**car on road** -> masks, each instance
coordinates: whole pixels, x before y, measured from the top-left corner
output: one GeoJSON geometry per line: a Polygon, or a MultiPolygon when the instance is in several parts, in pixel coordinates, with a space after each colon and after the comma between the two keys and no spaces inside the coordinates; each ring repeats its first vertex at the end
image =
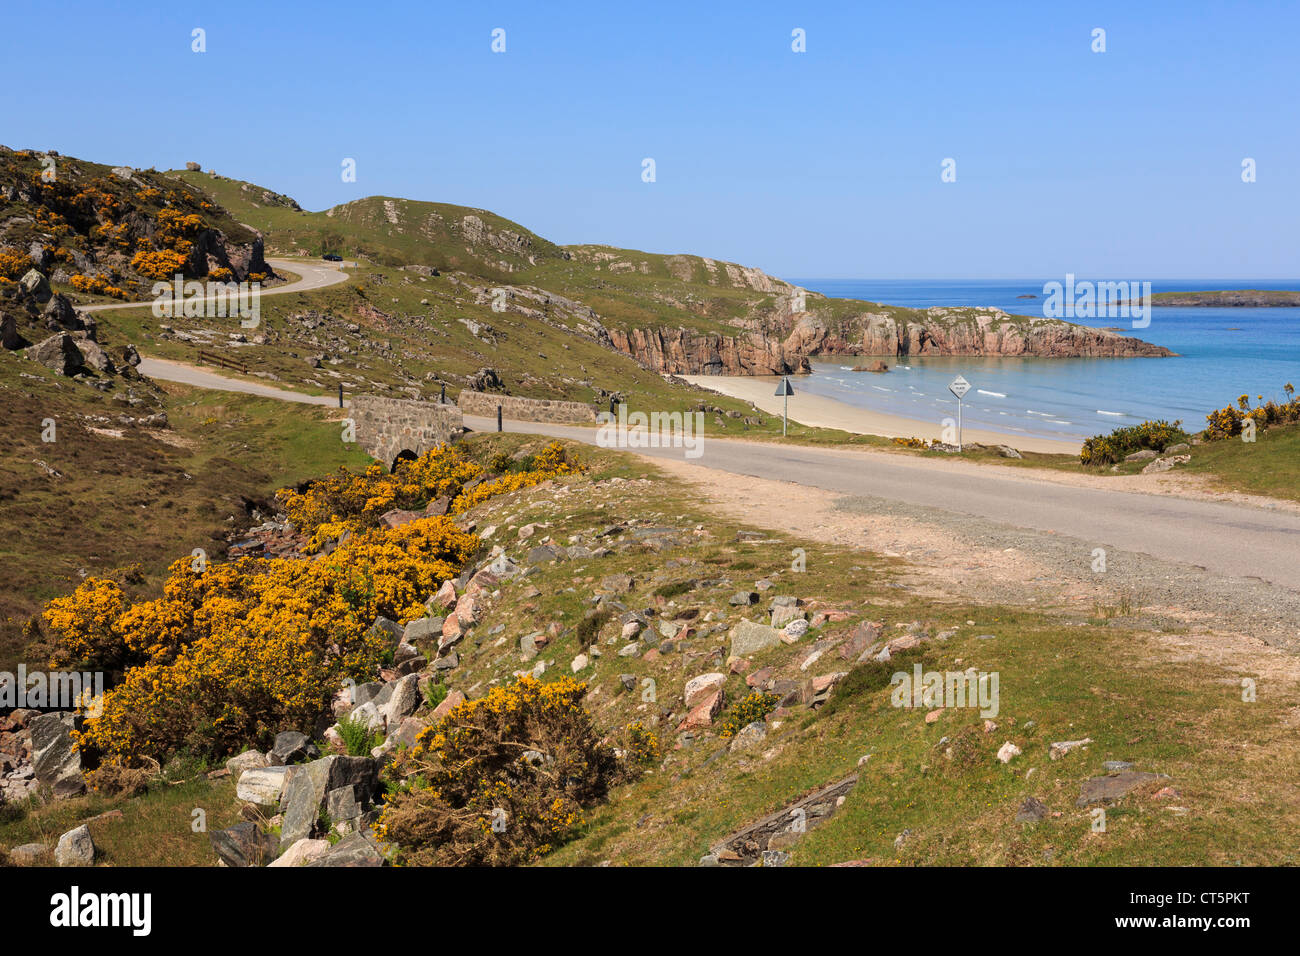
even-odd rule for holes
{"type": "Polygon", "coordinates": [[[322,259],[326,261],[339,262],[343,262],[343,257],[339,255],[335,254],[323,254],[322,259]]]}

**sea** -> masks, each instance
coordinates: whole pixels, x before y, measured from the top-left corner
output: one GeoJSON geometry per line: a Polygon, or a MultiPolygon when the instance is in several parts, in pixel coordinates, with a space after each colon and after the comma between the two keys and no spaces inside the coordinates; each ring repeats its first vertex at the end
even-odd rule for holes
{"type": "MultiPolygon", "coordinates": [[[[1136,330],[1129,318],[1066,319],[1081,324],[1112,329],[1173,350],[1178,357],[1142,358],[894,357],[887,374],[853,373],[854,357],[813,361],[813,375],[794,380],[794,388],[878,412],[937,422],[956,415],[957,401],[947,387],[959,374],[970,383],[962,415],[966,427],[1044,438],[1077,440],[1148,420],[1181,421],[1188,431],[1200,431],[1210,411],[1235,403],[1240,395],[1283,400],[1285,383],[1300,387],[1300,308],[1192,308],[1156,306],[1150,309],[1150,325],[1136,330]]],[[[1046,281],[1064,282],[1064,276],[1043,280],[907,280],[789,279],[797,285],[826,295],[922,309],[937,306],[993,306],[1015,315],[1043,315],[1046,281]]],[[[1298,290],[1300,280],[1204,280],[1152,280],[1152,292],[1246,289],[1298,290]]]]}

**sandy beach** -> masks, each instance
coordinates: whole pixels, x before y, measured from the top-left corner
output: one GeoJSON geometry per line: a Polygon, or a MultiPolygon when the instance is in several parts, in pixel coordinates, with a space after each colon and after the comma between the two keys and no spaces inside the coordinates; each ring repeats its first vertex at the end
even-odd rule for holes
{"type": "MultiPolygon", "coordinates": [[[[941,439],[942,425],[938,422],[928,422],[864,409],[821,396],[800,393],[798,376],[791,378],[796,393],[789,398],[789,420],[813,427],[833,428],[857,434],[867,434],[889,437],[941,439]]],[[[751,403],[766,413],[780,416],[784,399],[773,395],[780,378],[735,376],[681,376],[694,385],[751,403]]],[[[1023,451],[1077,455],[1082,443],[967,428],[962,429],[964,442],[987,444],[1006,444],[1023,451]]]]}

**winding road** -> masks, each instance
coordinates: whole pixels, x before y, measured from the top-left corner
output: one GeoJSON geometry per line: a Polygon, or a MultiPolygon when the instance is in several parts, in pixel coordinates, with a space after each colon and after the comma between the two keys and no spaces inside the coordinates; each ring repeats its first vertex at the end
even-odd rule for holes
{"type": "MultiPolygon", "coordinates": [[[[954,461],[936,461],[871,450],[844,450],[704,437],[699,457],[685,458],[681,449],[659,448],[634,449],[651,458],[673,458],[714,470],[787,482],[846,494],[870,496],[1077,539],[1080,548],[1106,548],[1141,554],[1239,579],[1251,578],[1300,592],[1300,513],[1283,506],[1272,508],[1070,484],[1038,476],[1026,470],[954,461]]],[[[224,376],[212,371],[165,360],[143,358],[139,371],[153,378],[306,404],[335,406],[334,396],[312,396],[224,376]]],[[[301,281],[262,293],[268,295],[304,291],[346,281],[347,275],[337,268],[288,260],[268,260],[303,276],[301,281]]],[[[552,436],[596,444],[595,428],[506,420],[506,431],[552,436]]],[[[479,431],[495,430],[496,420],[466,416],[466,426],[479,431]]],[[[135,303],[97,308],[127,308],[135,303]]]]}

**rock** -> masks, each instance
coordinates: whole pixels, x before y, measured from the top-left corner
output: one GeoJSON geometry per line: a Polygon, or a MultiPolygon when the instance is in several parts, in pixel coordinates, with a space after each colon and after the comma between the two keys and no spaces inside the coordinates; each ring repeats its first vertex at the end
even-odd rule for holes
{"type": "Polygon", "coordinates": [[[39,303],[44,304],[51,298],[52,292],[47,277],[35,269],[30,269],[19,279],[19,286],[39,303]]]}
{"type": "Polygon", "coordinates": [[[801,618],[790,621],[782,628],[783,640],[787,638],[789,642],[793,642],[797,641],[808,632],[810,626],[807,620],[801,618]]]}
{"type": "Polygon", "coordinates": [[[106,351],[95,342],[85,338],[78,337],[84,333],[75,333],[73,337],[75,345],[81,356],[82,369],[91,368],[106,375],[112,375],[116,373],[116,367],[106,351]]]}
{"type": "Polygon", "coordinates": [[[43,866],[48,865],[51,849],[48,845],[37,843],[30,843],[15,847],[9,851],[9,861],[16,866],[43,866]]]}
{"type": "Polygon", "coordinates": [[[684,691],[685,703],[688,708],[692,708],[725,684],[726,677],[723,673],[711,672],[696,676],[686,683],[684,691]]]}
{"type": "Polygon", "coordinates": [[[1084,738],[1079,740],[1056,742],[1051,743],[1049,747],[1049,756],[1051,760],[1058,760],[1073,750],[1083,747],[1094,742],[1089,738],[1084,738]]]}
{"type": "Polygon", "coordinates": [[[458,690],[451,690],[444,699],[433,711],[432,718],[435,722],[444,718],[454,708],[465,702],[466,698],[465,694],[458,690]]]}
{"type": "Polygon", "coordinates": [[[579,653],[571,662],[571,671],[576,674],[587,667],[589,663],[588,655],[579,653]]]}
{"type": "Polygon", "coordinates": [[[378,849],[361,834],[354,834],[345,838],[325,853],[314,860],[309,865],[315,867],[376,867],[383,866],[385,861],[378,849]]]}
{"type": "Polygon", "coordinates": [[[286,765],[244,770],[238,778],[236,789],[236,797],[240,800],[260,806],[270,807],[279,805],[285,788],[285,778],[289,769],[286,765]]]}
{"type": "Polygon", "coordinates": [[[289,730],[279,733],[275,738],[272,749],[269,754],[270,766],[281,766],[316,758],[320,755],[317,749],[306,735],[298,731],[289,730]]]}
{"type": "Polygon", "coordinates": [[[264,831],[253,822],[245,822],[226,829],[214,831],[209,834],[211,844],[220,859],[229,867],[259,867],[267,864],[276,857],[277,844],[274,835],[264,831]]]}
{"type": "Polygon", "coordinates": [[[839,649],[840,657],[846,660],[855,660],[880,640],[883,629],[881,624],[865,622],[857,627],[849,638],[839,649]]]}
{"type": "Polygon", "coordinates": [[[459,665],[459,658],[455,651],[453,651],[440,658],[433,664],[436,671],[448,671],[456,669],[459,665]]]}
{"type": "Polygon", "coordinates": [[[996,445],[996,449],[1000,457],[1012,459],[1022,459],[1023,457],[1019,451],[1007,445],[996,445]]]}
{"type": "Polygon", "coordinates": [[[135,345],[131,344],[126,344],[123,349],[123,356],[122,360],[124,365],[134,368],[139,366],[141,362],[141,357],[135,345]]]}
{"type": "Polygon", "coordinates": [[[364,811],[363,798],[358,795],[359,788],[354,785],[338,788],[328,792],[325,799],[325,810],[333,826],[359,819],[364,811]]]}
{"type": "Polygon", "coordinates": [[[1149,783],[1162,779],[1168,779],[1167,775],[1132,771],[1124,771],[1118,774],[1092,778],[1084,782],[1081,786],[1080,796],[1076,802],[1076,806],[1083,807],[1096,803],[1113,803],[1129,793],[1149,783]]]}
{"type": "Polygon", "coordinates": [[[797,619],[802,621],[803,617],[803,612],[797,608],[792,606],[780,606],[772,608],[770,625],[775,628],[781,628],[797,619]]]}
{"type": "Polygon", "coordinates": [[[345,786],[357,785],[363,798],[367,800],[374,789],[377,778],[376,763],[372,758],[331,755],[306,764],[292,767],[287,777],[283,803],[284,819],[281,830],[281,845],[286,847],[300,839],[311,836],[327,793],[345,786]]]}
{"type": "Polygon", "coordinates": [[[72,735],[74,727],[74,714],[64,711],[41,714],[29,720],[28,726],[31,736],[31,760],[36,780],[53,788],[56,795],[62,797],[77,795],[85,791],[80,755],[72,735]]]}
{"type": "Polygon", "coordinates": [[[425,617],[415,619],[408,622],[404,630],[402,639],[405,644],[415,644],[419,642],[436,642],[441,638],[446,620],[445,617],[425,617]]]}
{"type": "Polygon", "coordinates": [[[763,850],[761,856],[761,865],[764,867],[783,867],[787,865],[789,860],[789,853],[777,850],[763,850]]]}
{"type": "Polygon", "coordinates": [[[348,716],[351,721],[363,725],[369,732],[384,732],[386,728],[380,706],[373,701],[369,701],[352,709],[348,716]]]}
{"type": "Polygon", "coordinates": [[[63,834],[58,840],[54,855],[56,865],[60,867],[77,866],[89,866],[93,864],[96,850],[89,828],[83,824],[63,834]]]}
{"type": "Polygon", "coordinates": [[[1165,458],[1159,458],[1144,467],[1141,472],[1142,474],[1161,473],[1169,470],[1179,464],[1183,464],[1190,461],[1190,455],[1183,454],[1165,458]]]}
{"type": "Polygon", "coordinates": [[[431,600],[433,605],[444,610],[454,607],[457,597],[455,586],[453,580],[445,580],[437,592],[431,600]]]}
{"type": "Polygon", "coordinates": [[[640,622],[633,620],[623,624],[621,632],[621,640],[628,641],[635,639],[643,627],[640,622]]]}
{"type": "Polygon", "coordinates": [[[1015,822],[1039,822],[1047,816],[1049,811],[1046,805],[1034,797],[1029,797],[1022,804],[1015,817],[1015,822]]]}
{"type": "Polygon", "coordinates": [[[1103,762],[1103,768],[1110,773],[1115,773],[1131,769],[1134,765],[1132,762],[1113,760],[1103,762]]]}
{"type": "Polygon", "coordinates": [[[1020,748],[1010,741],[1004,743],[997,753],[997,759],[1001,762],[1005,764],[1009,763],[1014,757],[1019,756],[1022,752],[1020,748]]]}
{"type": "Polygon", "coordinates": [[[741,619],[733,628],[730,634],[731,647],[730,652],[732,656],[747,657],[781,644],[781,631],[769,626],[741,619]]]}
{"type": "Polygon", "coordinates": [[[229,772],[237,777],[245,771],[267,767],[270,763],[267,755],[255,750],[249,750],[226,760],[225,767],[229,772]]]}
{"type": "Polygon", "coordinates": [[[1189,452],[1191,447],[1189,443],[1181,442],[1170,445],[1165,448],[1163,453],[1166,455],[1172,455],[1187,452],[1189,452]]]}
{"type": "Polygon", "coordinates": [[[734,593],[729,600],[729,604],[733,606],[749,606],[757,603],[759,599],[759,593],[750,591],[742,591],[734,593]]]}
{"type": "Polygon", "coordinates": [[[905,635],[892,639],[886,643],[885,650],[889,651],[891,656],[905,650],[913,649],[921,644],[922,638],[915,634],[905,634],[905,635]]]}
{"type": "Polygon", "coordinates": [[[84,361],[74,339],[67,333],[58,333],[47,338],[27,350],[26,355],[30,359],[65,376],[75,375],[83,367],[84,361]]]}
{"type": "Polygon", "coordinates": [[[385,728],[396,728],[403,719],[415,713],[421,703],[422,697],[418,688],[419,674],[412,674],[403,677],[394,684],[392,693],[389,699],[380,709],[380,715],[384,722],[385,728]]]}
{"type": "Polygon", "coordinates": [[[1128,455],[1123,460],[1128,462],[1155,459],[1157,456],[1157,452],[1150,449],[1143,449],[1128,455]]]}
{"type": "Polygon", "coordinates": [[[503,552],[494,559],[487,569],[493,576],[502,581],[510,580],[522,573],[523,569],[503,552]]]}
{"type": "Polygon", "coordinates": [[[641,646],[639,642],[633,642],[626,645],[618,651],[618,656],[630,657],[640,654],[641,646]]]}
{"type": "Polygon", "coordinates": [[[718,684],[708,691],[697,695],[695,704],[690,710],[686,718],[678,727],[678,732],[685,730],[700,729],[711,725],[714,717],[721,711],[724,701],[724,692],[722,686],[718,684]]]}
{"type": "Polygon", "coordinates": [[[750,750],[762,744],[767,735],[767,728],[765,723],[761,721],[755,721],[747,725],[738,732],[733,739],[729,749],[733,753],[740,751],[750,750]]]}
{"type": "Polygon", "coordinates": [[[326,839],[300,839],[291,845],[280,857],[268,864],[269,867],[293,867],[307,865],[319,858],[329,851],[331,845],[326,839]]]}

